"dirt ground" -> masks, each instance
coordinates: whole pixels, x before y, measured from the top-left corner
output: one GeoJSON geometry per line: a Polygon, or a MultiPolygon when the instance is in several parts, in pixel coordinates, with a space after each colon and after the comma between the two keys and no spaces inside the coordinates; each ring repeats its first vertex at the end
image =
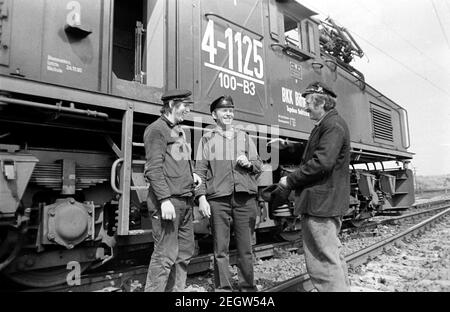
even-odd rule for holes
{"type": "Polygon", "coordinates": [[[380,255],[366,265],[351,270],[349,277],[351,282],[351,291],[369,291],[374,292],[378,291],[399,292],[450,292],[450,216],[446,220],[441,222],[421,236],[409,239],[398,244],[388,251],[380,255]]]}

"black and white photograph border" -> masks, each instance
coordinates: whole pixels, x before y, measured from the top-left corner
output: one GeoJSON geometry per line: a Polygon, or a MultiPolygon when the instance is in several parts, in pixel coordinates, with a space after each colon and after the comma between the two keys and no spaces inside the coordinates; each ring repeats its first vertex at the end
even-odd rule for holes
{"type": "Polygon", "coordinates": [[[422,293],[450,292],[450,104],[450,2],[446,0],[135,0],[0,0],[0,293],[20,293],[176,291],[168,296],[172,310],[237,308],[276,309],[288,302],[283,292],[422,293]]]}

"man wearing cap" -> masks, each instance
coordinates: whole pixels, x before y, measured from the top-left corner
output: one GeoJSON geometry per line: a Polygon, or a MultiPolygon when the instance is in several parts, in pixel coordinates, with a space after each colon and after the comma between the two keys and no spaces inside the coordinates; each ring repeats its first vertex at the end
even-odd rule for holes
{"type": "Polygon", "coordinates": [[[299,168],[294,172],[280,179],[279,185],[295,191],[295,215],[301,215],[301,222],[304,253],[308,272],[316,289],[320,291],[349,291],[346,262],[341,252],[341,245],[338,236],[342,222],[342,218],[349,206],[350,183],[349,176],[350,140],[348,127],[335,108],[337,95],[328,86],[320,82],[316,82],[309,85],[302,95],[306,101],[307,112],[315,123],[303,155],[299,168]]]}
{"type": "Polygon", "coordinates": [[[231,96],[221,96],[212,102],[210,109],[212,115],[216,122],[216,127],[202,137],[198,150],[195,171],[204,182],[200,187],[197,193],[199,197],[199,210],[202,215],[210,218],[211,225],[214,242],[214,280],[216,291],[229,291],[233,290],[232,278],[229,269],[229,254],[230,228],[232,223],[234,232],[238,254],[238,263],[239,287],[241,291],[255,291],[253,267],[253,260],[251,240],[251,234],[254,229],[257,209],[256,195],[257,191],[257,177],[261,172],[262,163],[257,153],[256,146],[246,132],[237,129],[232,125],[234,117],[234,105],[231,96]]]}
{"type": "Polygon", "coordinates": [[[191,148],[187,142],[185,134],[180,124],[189,112],[193,103],[190,97],[192,92],[186,90],[172,90],[166,92],[161,98],[163,105],[161,110],[162,116],[147,127],[144,133],[144,140],[146,159],[144,174],[146,181],[150,183],[147,202],[152,222],[152,232],[154,240],[154,248],[151,258],[145,287],[145,291],[182,291],[185,286],[188,264],[194,252],[194,236],[192,220],[192,206],[195,187],[201,185],[201,180],[193,171],[193,167],[191,163],[191,148]]]}

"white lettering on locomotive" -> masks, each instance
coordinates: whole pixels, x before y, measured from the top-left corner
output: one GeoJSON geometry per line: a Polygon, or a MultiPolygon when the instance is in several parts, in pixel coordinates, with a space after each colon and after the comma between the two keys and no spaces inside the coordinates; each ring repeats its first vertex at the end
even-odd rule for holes
{"type": "Polygon", "coordinates": [[[81,267],[79,262],[75,261],[71,261],[67,264],[66,268],[71,271],[67,274],[66,279],[67,285],[70,286],[80,285],[81,283],[81,267]]]}
{"type": "Polygon", "coordinates": [[[67,24],[72,27],[81,25],[81,4],[77,1],[71,1],[67,3],[66,9],[71,11],[67,14],[66,20],[67,24]]]}
{"type": "Polygon", "coordinates": [[[292,96],[292,90],[282,87],[282,102],[293,105],[294,104],[292,96]]]}
{"type": "MultiPolygon", "coordinates": [[[[288,88],[282,87],[281,90],[281,101],[286,104],[292,105],[296,105],[293,107],[286,105],[286,111],[291,114],[303,115],[304,116],[308,116],[310,115],[306,112],[306,108],[305,99],[302,97],[300,92],[294,91],[288,88]]],[[[291,121],[290,124],[292,124],[291,121]]]]}
{"type": "Polygon", "coordinates": [[[252,96],[256,94],[256,84],[264,85],[264,62],[262,57],[263,43],[259,40],[250,38],[248,35],[244,35],[240,32],[228,27],[224,33],[225,42],[217,40],[213,20],[209,20],[206,27],[201,44],[201,49],[208,54],[207,62],[203,66],[219,71],[219,83],[221,88],[233,90],[241,90],[244,94],[248,94],[252,96]],[[218,52],[222,50],[227,54],[227,68],[216,64],[218,52]]]}

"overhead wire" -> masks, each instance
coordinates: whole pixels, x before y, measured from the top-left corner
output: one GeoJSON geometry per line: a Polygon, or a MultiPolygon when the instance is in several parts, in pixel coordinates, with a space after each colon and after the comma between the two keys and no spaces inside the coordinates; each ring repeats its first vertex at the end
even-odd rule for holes
{"type": "MultiPolygon", "coordinates": [[[[365,38],[357,33],[353,30],[346,29],[352,33],[383,54],[402,66],[403,67],[420,78],[424,80],[450,98],[450,93],[449,93],[445,90],[426,77],[425,77],[411,68],[410,67],[391,55],[375,45],[365,38]]],[[[313,10],[325,16],[330,16],[330,14],[326,13],[312,5],[308,4],[313,10]]],[[[334,17],[333,18],[339,25],[343,25],[334,17]]],[[[442,66],[439,67],[442,68],[442,66]]]]}
{"type": "MultiPolygon", "coordinates": [[[[447,69],[442,67],[444,66],[438,64],[430,57],[410,41],[403,36],[392,27],[386,23],[382,20],[379,22],[389,29],[404,41],[426,58],[428,59],[428,61],[435,65],[437,68],[446,70],[447,69]]],[[[376,16],[374,12],[365,6],[362,2],[358,1],[356,3],[362,8],[374,16],[376,16]]]]}
{"type": "Polygon", "coordinates": [[[434,11],[435,14],[438,20],[440,28],[450,50],[450,43],[447,35],[444,29],[444,27],[442,23],[442,21],[438,13],[437,9],[433,0],[430,0],[431,3],[433,7],[434,11]]]}
{"type": "Polygon", "coordinates": [[[432,81],[427,78],[414,70],[407,65],[402,62],[376,46],[366,39],[362,37],[358,34],[354,32],[353,31],[354,34],[371,46],[380,52],[393,60],[404,67],[406,69],[417,76],[426,81],[437,89],[439,90],[445,94],[450,98],[450,93],[443,89],[432,81]]]}

